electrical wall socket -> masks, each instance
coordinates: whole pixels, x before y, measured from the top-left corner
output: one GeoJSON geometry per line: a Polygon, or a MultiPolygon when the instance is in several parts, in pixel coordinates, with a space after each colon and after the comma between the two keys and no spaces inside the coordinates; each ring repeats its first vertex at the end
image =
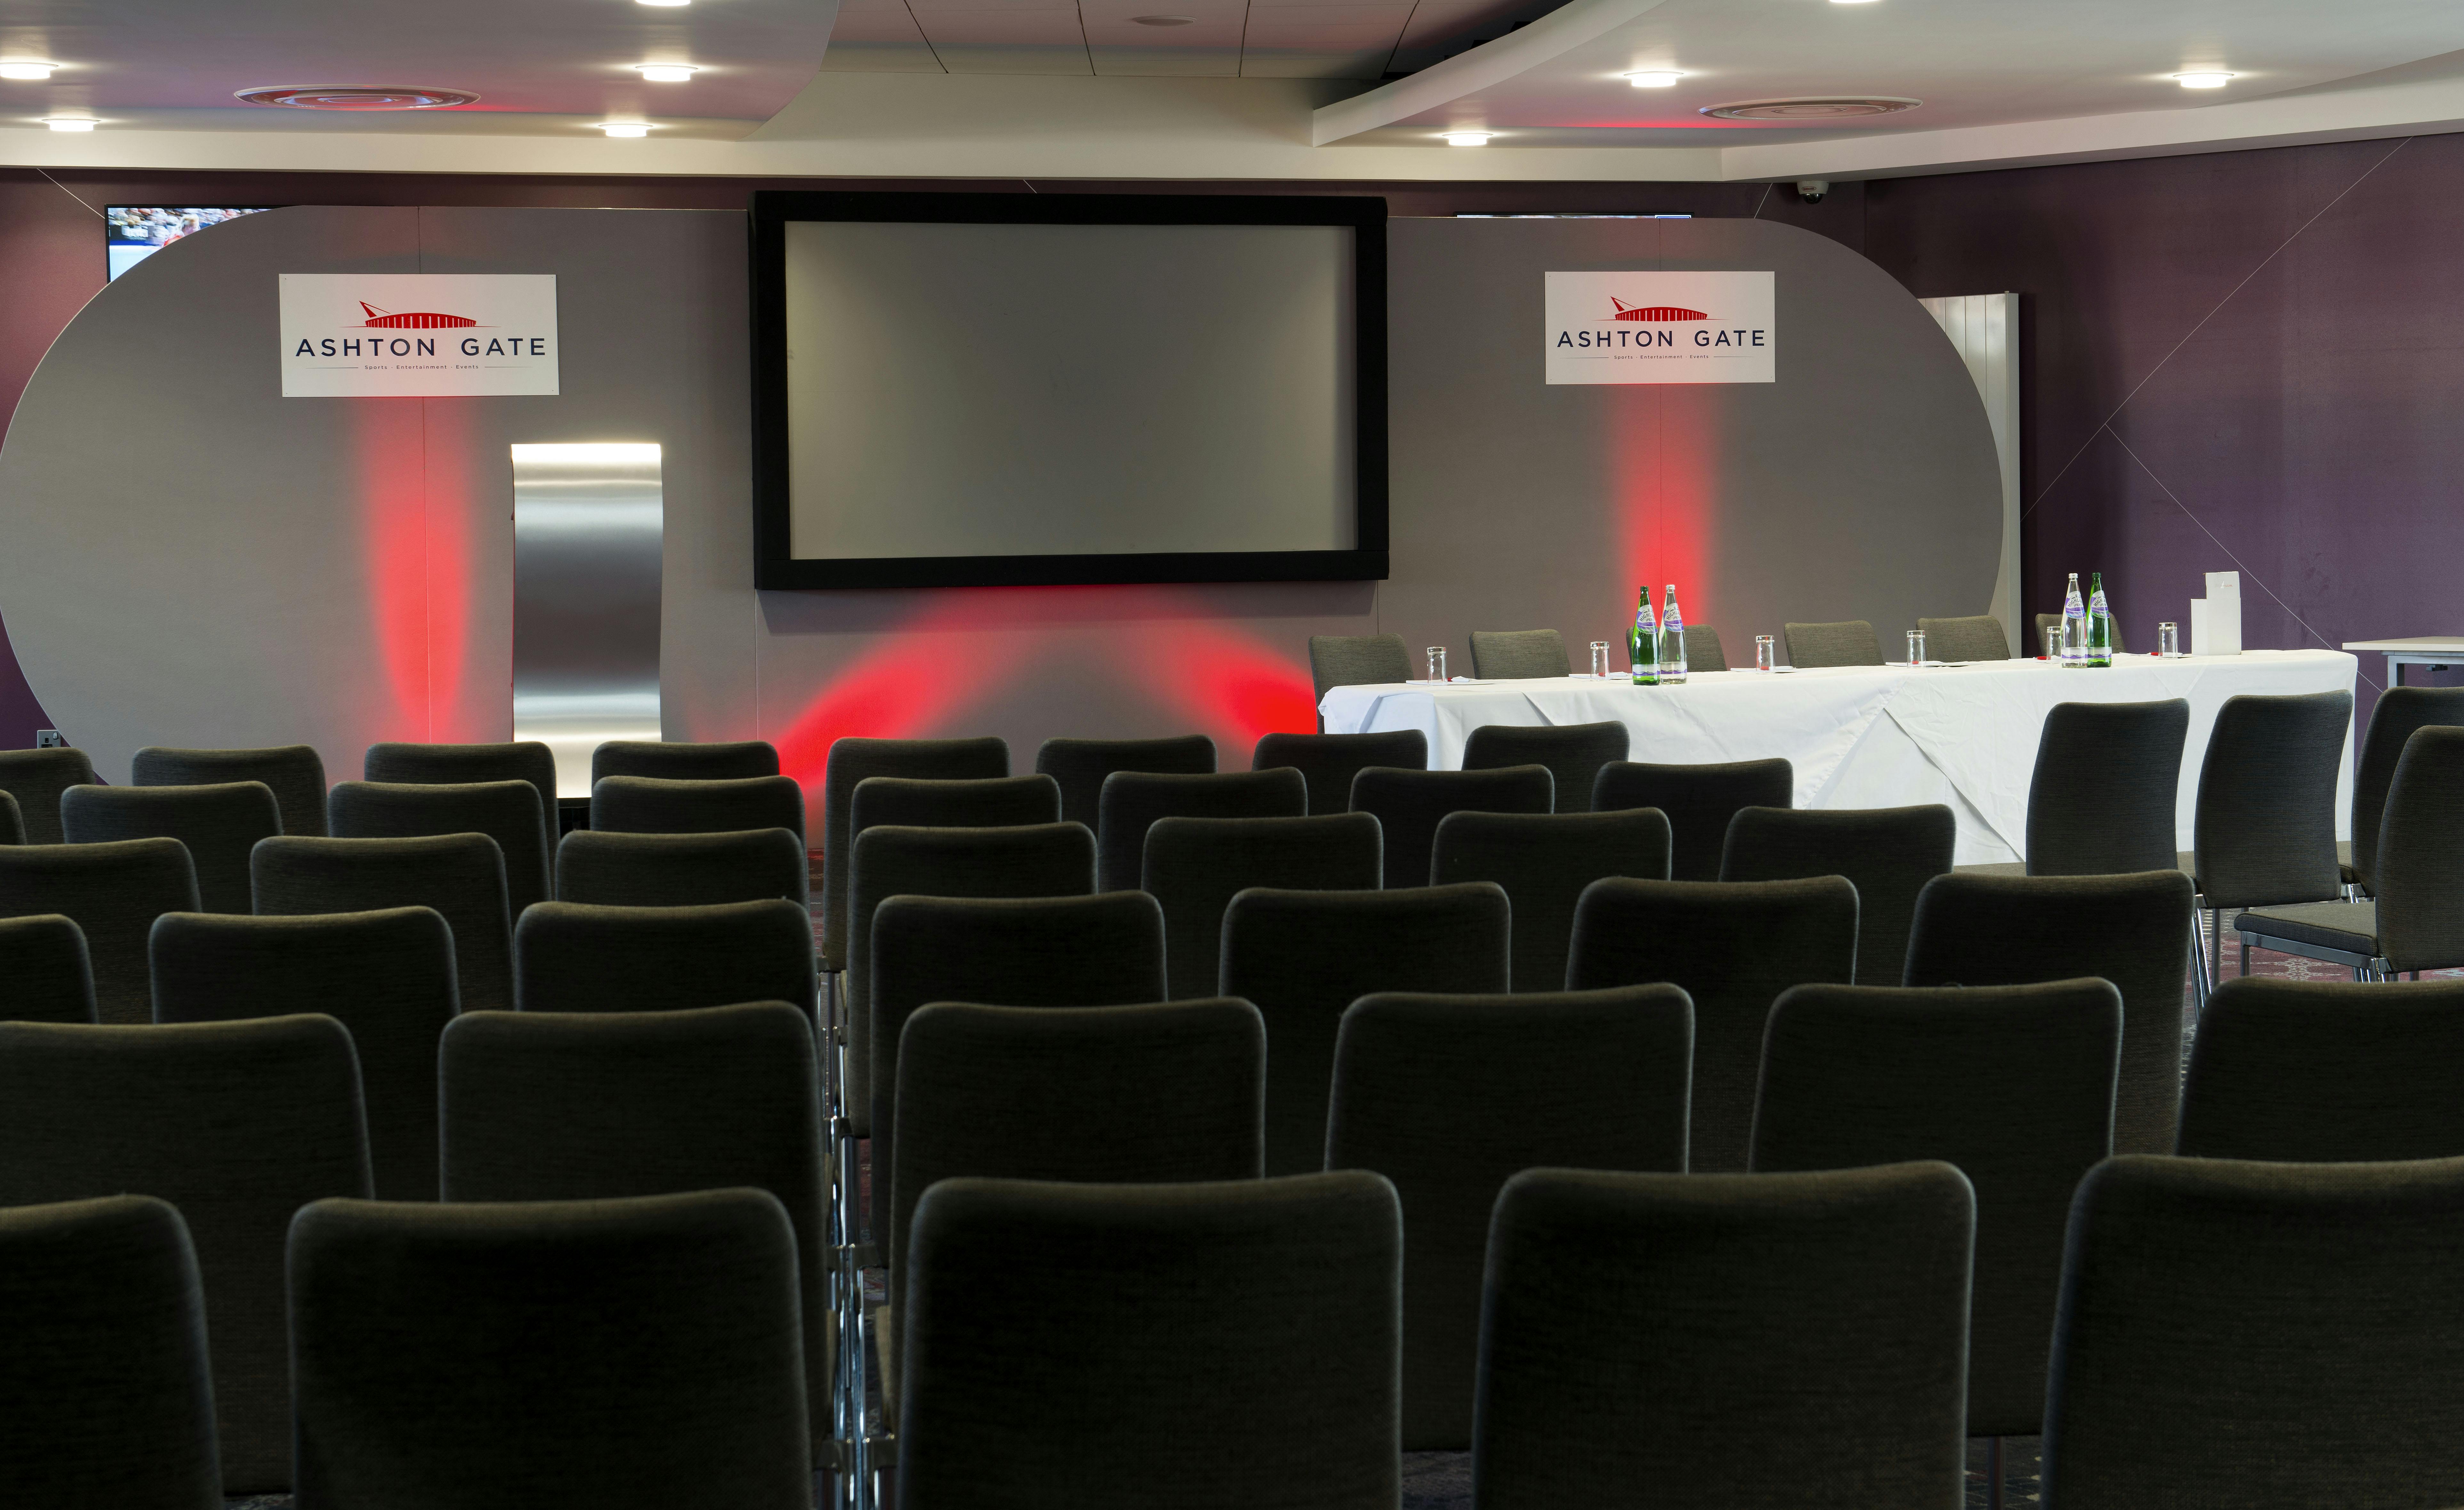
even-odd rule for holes
{"type": "Polygon", "coordinates": [[[68,748],[68,743],[59,730],[54,729],[37,729],[35,736],[35,748],[68,748]]]}

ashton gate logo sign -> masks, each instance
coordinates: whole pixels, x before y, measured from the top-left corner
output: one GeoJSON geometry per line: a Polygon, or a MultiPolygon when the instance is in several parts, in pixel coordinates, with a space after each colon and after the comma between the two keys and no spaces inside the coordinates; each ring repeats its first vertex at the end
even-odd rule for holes
{"type": "Polygon", "coordinates": [[[1764,383],[1775,381],[1774,275],[1770,272],[1551,272],[1545,274],[1545,367],[1547,384],[1644,384],[1764,383]]]}
{"type": "Polygon", "coordinates": [[[284,397],[556,395],[561,391],[555,276],[551,275],[308,275],[280,274],[280,366],[284,397]]]}

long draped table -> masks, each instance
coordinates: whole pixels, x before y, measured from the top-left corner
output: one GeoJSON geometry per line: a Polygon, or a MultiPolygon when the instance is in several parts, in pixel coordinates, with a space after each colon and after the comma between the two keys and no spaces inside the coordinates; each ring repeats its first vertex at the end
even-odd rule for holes
{"type": "MultiPolygon", "coordinates": [[[[2352,691],[2359,662],[2343,651],[2251,651],[2229,656],[2119,655],[2112,669],[2067,669],[2036,659],[1921,668],[1896,666],[1700,674],[1680,686],[1641,687],[1624,679],[1563,678],[1338,686],[1319,704],[1329,733],[1419,728],[1428,737],[1432,768],[1458,769],[1468,732],[1484,724],[1562,725],[1617,720],[1632,730],[1631,760],[1658,763],[1711,763],[1780,756],[1793,762],[1798,807],[1839,809],[1947,803],[1959,819],[1958,864],[2008,862],[2024,858],[2028,793],[2042,722],[2057,702],[2187,699],[2191,712],[2177,801],[2177,847],[2189,850],[2201,764],[2218,708],[2233,695],[2352,691]]],[[[2336,814],[2339,836],[2348,836],[2353,762],[2348,727],[2336,814]]]]}

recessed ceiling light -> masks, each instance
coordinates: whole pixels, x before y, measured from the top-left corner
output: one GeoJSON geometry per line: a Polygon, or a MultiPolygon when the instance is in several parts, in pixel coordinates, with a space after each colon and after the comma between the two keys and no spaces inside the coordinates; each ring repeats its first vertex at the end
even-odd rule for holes
{"type": "Polygon", "coordinates": [[[646,81],[670,82],[691,81],[696,72],[694,66],[670,63],[648,63],[635,66],[636,70],[646,81]]]}
{"type": "Polygon", "coordinates": [[[1468,147],[1485,146],[1492,138],[1492,133],[1478,131],[1458,131],[1441,133],[1441,137],[1450,146],[1468,147]]]}
{"type": "Polygon", "coordinates": [[[2200,89],[2223,88],[2236,76],[2231,72],[2219,71],[2196,71],[2181,73],[2172,76],[2184,88],[2200,89]]]}
{"type": "Polygon", "coordinates": [[[1153,27],[1175,27],[1193,24],[1194,17],[1164,14],[1155,14],[1131,17],[1134,24],[1153,27]]]}
{"type": "Polygon", "coordinates": [[[1870,0],[1831,0],[1835,4],[1852,4],[1870,3],[1870,0]]]}
{"type": "Polygon", "coordinates": [[[655,7],[682,7],[691,4],[691,0],[636,0],[641,5],[655,7]]]}
{"type": "Polygon", "coordinates": [[[640,122],[599,122],[595,128],[602,130],[608,138],[645,138],[651,128],[649,123],[640,122]]]}
{"type": "Polygon", "coordinates": [[[1634,88],[1652,88],[1672,87],[1684,76],[1682,71],[1668,70],[1633,72],[1625,76],[1634,88]]]}
{"type": "Polygon", "coordinates": [[[44,122],[53,132],[90,132],[96,129],[98,123],[95,119],[86,117],[48,117],[44,122]]]}
{"type": "Polygon", "coordinates": [[[58,65],[47,61],[26,60],[0,60],[0,79],[30,81],[43,81],[48,79],[58,65]]]}

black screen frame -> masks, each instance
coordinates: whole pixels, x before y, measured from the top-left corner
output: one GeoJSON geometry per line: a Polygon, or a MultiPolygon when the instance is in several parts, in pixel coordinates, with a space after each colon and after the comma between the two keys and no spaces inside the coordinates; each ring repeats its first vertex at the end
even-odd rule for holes
{"type": "Polygon", "coordinates": [[[750,252],[755,586],[762,589],[1380,580],[1389,576],[1387,376],[1386,201],[1375,196],[939,193],[763,190],[752,195],[750,252]],[[1348,227],[1353,231],[1355,546],[1339,550],[840,558],[799,558],[792,555],[790,457],[785,326],[785,226],[802,221],[1077,225],[1282,225],[1348,227]]]}

